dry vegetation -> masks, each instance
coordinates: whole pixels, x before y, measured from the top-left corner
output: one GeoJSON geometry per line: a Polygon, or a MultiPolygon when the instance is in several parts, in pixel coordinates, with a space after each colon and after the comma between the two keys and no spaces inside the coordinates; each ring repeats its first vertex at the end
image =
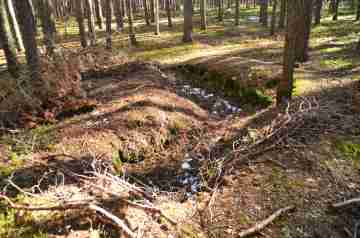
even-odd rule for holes
{"type": "MultiPolygon", "coordinates": [[[[25,80],[10,81],[5,77],[0,80],[0,115],[5,117],[5,123],[12,121],[3,110],[17,112],[18,121],[28,129],[2,129],[0,141],[0,184],[2,188],[0,208],[0,237],[148,237],[245,237],[249,235],[256,237],[349,237],[359,216],[359,209],[329,209],[330,204],[357,197],[359,193],[360,143],[360,104],[358,57],[351,52],[357,37],[349,33],[352,26],[358,29],[359,23],[351,23],[346,15],[335,24],[326,18],[321,26],[314,29],[310,64],[299,65],[296,75],[295,101],[282,113],[271,104],[281,61],[281,34],[275,38],[266,36],[255,22],[235,28],[230,21],[210,28],[207,32],[195,31],[196,44],[188,45],[178,44],[181,26],[177,21],[173,30],[165,31],[159,41],[148,40],[149,32],[144,31],[139,48],[113,52],[98,48],[83,50],[64,50],[57,60],[43,59],[42,85],[27,85],[25,80]],[[214,105],[220,100],[226,108],[225,101],[243,110],[214,116],[214,105]],[[235,84],[227,85],[233,81],[240,81],[240,86],[254,86],[254,91],[235,96],[231,90],[235,84]],[[208,100],[192,91],[184,91],[184,87],[207,89],[206,94],[213,93],[217,100],[208,100]],[[144,63],[143,60],[153,60],[159,63],[144,63]],[[128,57],[126,51],[132,52],[132,58],[128,57]]],[[[116,35],[115,44],[125,45],[123,33],[116,35]]],[[[70,34],[62,43],[69,47],[75,41],[70,34]]],[[[243,17],[256,13],[249,9],[243,17]]],[[[139,32],[144,26],[137,25],[139,32]]]]}

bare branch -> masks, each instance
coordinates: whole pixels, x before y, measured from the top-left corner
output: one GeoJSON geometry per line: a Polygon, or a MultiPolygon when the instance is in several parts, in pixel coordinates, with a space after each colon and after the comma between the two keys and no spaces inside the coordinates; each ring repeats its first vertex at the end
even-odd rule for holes
{"type": "Polygon", "coordinates": [[[259,232],[274,221],[276,219],[284,213],[285,213],[294,209],[296,207],[292,206],[290,206],[280,209],[264,220],[252,227],[246,230],[239,233],[238,237],[241,238],[247,237],[254,234],[259,232]]]}

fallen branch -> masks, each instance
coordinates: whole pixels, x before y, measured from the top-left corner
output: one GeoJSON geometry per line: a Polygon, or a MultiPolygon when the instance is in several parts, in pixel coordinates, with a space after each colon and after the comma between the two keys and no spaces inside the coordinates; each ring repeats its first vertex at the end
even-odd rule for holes
{"type": "Polygon", "coordinates": [[[116,216],[112,214],[104,209],[94,204],[91,204],[87,207],[89,207],[89,209],[97,212],[101,214],[112,221],[116,225],[122,229],[130,238],[134,238],[137,236],[133,232],[125,223],[125,222],[120,219],[116,216]]]}
{"type": "Polygon", "coordinates": [[[360,196],[359,198],[355,198],[348,200],[347,200],[343,202],[336,203],[331,205],[331,207],[335,209],[339,209],[345,207],[355,204],[359,204],[360,206],[360,196]]]}
{"type": "Polygon", "coordinates": [[[21,205],[15,204],[15,203],[11,201],[11,199],[4,195],[0,194],[0,199],[1,199],[5,200],[10,208],[18,210],[35,211],[61,211],[73,209],[82,209],[83,207],[88,205],[88,203],[83,203],[79,202],[75,203],[66,203],[58,205],[50,206],[37,206],[21,205]]]}
{"type": "Polygon", "coordinates": [[[259,232],[274,221],[277,218],[282,215],[282,214],[292,210],[296,207],[293,206],[290,206],[280,209],[264,220],[252,227],[246,230],[239,233],[238,237],[241,238],[247,237],[254,234],[259,232]]]}

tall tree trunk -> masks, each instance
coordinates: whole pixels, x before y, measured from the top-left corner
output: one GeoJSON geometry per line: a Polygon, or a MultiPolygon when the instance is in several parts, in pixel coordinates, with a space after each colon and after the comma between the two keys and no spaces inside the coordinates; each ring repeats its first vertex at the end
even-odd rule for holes
{"type": "Polygon", "coordinates": [[[280,5],[281,5],[280,8],[279,23],[279,28],[282,29],[285,27],[286,11],[287,0],[281,0],[280,5]]]}
{"type": "Polygon", "coordinates": [[[298,30],[299,34],[297,38],[296,53],[296,60],[300,62],[304,62],[308,61],[309,55],[308,56],[309,46],[309,42],[311,29],[312,17],[312,12],[313,0],[304,0],[303,7],[304,10],[299,13],[303,19],[302,24],[298,25],[298,30]]]}
{"type": "MultiPolygon", "coordinates": [[[[218,21],[221,21],[219,22],[223,21],[223,0],[217,0],[218,2],[218,21]]],[[[187,0],[183,0],[185,1],[187,0]]]]}
{"type": "Polygon", "coordinates": [[[46,47],[48,55],[53,55],[54,51],[56,47],[56,27],[54,13],[54,8],[52,0],[40,0],[38,1],[39,11],[39,15],[41,20],[41,24],[44,37],[44,43],[46,47]]]}
{"type": "Polygon", "coordinates": [[[103,29],[103,17],[102,8],[102,4],[101,0],[94,0],[95,9],[96,19],[96,23],[99,28],[99,29],[103,29]]]}
{"type": "Polygon", "coordinates": [[[275,34],[276,20],[277,3],[277,0],[273,0],[273,7],[272,11],[271,24],[270,34],[271,36],[275,34]]]}
{"type": "Polygon", "coordinates": [[[263,26],[267,27],[268,25],[268,0],[260,0],[260,15],[259,19],[263,26]]]}
{"type": "Polygon", "coordinates": [[[183,42],[192,42],[192,32],[193,28],[192,23],[192,0],[184,0],[184,26],[183,42]]]}
{"type": "Polygon", "coordinates": [[[97,45],[96,44],[96,39],[95,22],[94,11],[93,4],[93,0],[85,0],[87,5],[87,11],[88,29],[88,33],[90,41],[90,45],[93,46],[97,45]]]}
{"type": "Polygon", "coordinates": [[[234,0],[236,1],[235,18],[235,25],[238,26],[240,21],[240,0],[234,0]]]}
{"type": "Polygon", "coordinates": [[[31,79],[35,81],[39,80],[41,76],[40,69],[40,61],[39,54],[37,46],[36,37],[36,29],[35,18],[33,14],[32,7],[30,0],[16,0],[14,5],[16,10],[17,16],[19,23],[20,29],[22,33],[25,50],[25,53],[31,79]]]}
{"type": "Polygon", "coordinates": [[[150,8],[151,12],[150,10],[151,22],[154,23],[155,21],[155,0],[150,0],[150,8]]]}
{"type": "Polygon", "coordinates": [[[357,4],[356,17],[356,21],[360,20],[360,1],[358,1],[357,4]]]}
{"type": "Polygon", "coordinates": [[[122,6],[122,4],[123,0],[112,0],[115,2],[113,2],[115,18],[116,19],[117,31],[121,32],[122,31],[124,27],[123,19],[124,13],[123,15],[124,9],[122,6]]]}
{"type": "Polygon", "coordinates": [[[144,9],[145,17],[145,21],[147,26],[150,26],[150,18],[148,9],[147,0],[143,0],[144,9]]]}
{"type": "Polygon", "coordinates": [[[168,21],[168,27],[170,27],[171,29],[172,25],[172,19],[171,4],[171,0],[165,0],[166,8],[167,15],[168,21]]]}
{"type": "Polygon", "coordinates": [[[154,34],[156,35],[160,35],[160,23],[159,8],[159,0],[154,0],[154,6],[155,22],[155,30],[154,34]]]}
{"type": "Polygon", "coordinates": [[[5,0],[0,0],[0,39],[2,43],[2,47],[5,55],[6,60],[9,73],[15,78],[19,78],[19,64],[16,55],[16,46],[15,41],[12,34],[9,21],[7,14],[5,3],[5,0]]]}
{"type": "Polygon", "coordinates": [[[129,28],[129,35],[130,43],[132,46],[136,46],[137,44],[137,43],[134,31],[133,22],[133,16],[132,5],[131,1],[133,0],[125,0],[126,2],[128,18],[129,28]]]}
{"type": "Polygon", "coordinates": [[[334,21],[338,20],[338,11],[340,0],[335,0],[334,11],[333,19],[334,21]]]}
{"type": "Polygon", "coordinates": [[[112,0],[105,0],[105,8],[106,26],[106,48],[108,49],[112,49],[112,22],[113,8],[113,4],[112,0]]]}
{"type": "Polygon", "coordinates": [[[205,0],[200,0],[200,8],[201,22],[200,26],[201,30],[206,30],[207,28],[207,1],[205,0]]]}
{"type": "Polygon", "coordinates": [[[11,29],[12,33],[14,37],[17,48],[19,51],[23,51],[24,49],[24,47],[18,23],[14,9],[13,2],[12,0],[6,0],[5,3],[6,8],[9,18],[9,22],[11,29]]]}
{"type": "Polygon", "coordinates": [[[278,85],[277,94],[277,105],[280,106],[285,105],[291,100],[293,88],[293,79],[295,58],[296,40],[297,37],[301,37],[298,30],[299,25],[303,24],[303,18],[301,14],[300,14],[303,9],[303,0],[288,0],[288,4],[287,7],[288,11],[287,20],[287,26],[285,43],[283,61],[283,74],[278,85]]]}
{"type": "Polygon", "coordinates": [[[323,0],[316,0],[315,5],[315,15],[314,13],[315,20],[315,25],[319,25],[321,22],[321,15],[323,3],[323,0]]]}
{"type": "Polygon", "coordinates": [[[84,7],[83,0],[78,0],[74,2],[76,3],[76,18],[79,28],[80,39],[82,47],[86,48],[88,46],[88,42],[87,37],[85,30],[84,15],[84,7]]]}

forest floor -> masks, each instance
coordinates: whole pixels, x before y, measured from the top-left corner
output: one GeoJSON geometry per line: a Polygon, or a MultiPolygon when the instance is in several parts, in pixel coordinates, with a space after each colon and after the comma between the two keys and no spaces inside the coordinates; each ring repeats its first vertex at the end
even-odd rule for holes
{"type": "MultiPolygon", "coordinates": [[[[116,52],[130,58],[126,71],[110,76],[89,77],[81,83],[89,98],[98,101],[93,111],[75,115],[66,115],[56,123],[39,126],[30,130],[17,130],[2,135],[0,146],[0,172],[2,187],[6,183],[5,179],[12,174],[14,182],[23,188],[32,188],[48,170],[65,164],[75,171],[82,171],[81,165],[95,158],[112,164],[115,174],[123,174],[158,193],[158,206],[179,223],[176,229],[161,221],[144,232],[146,237],[233,237],[281,208],[291,205],[296,208],[253,237],[338,237],[344,238],[352,236],[355,223],[360,219],[360,210],[356,208],[335,212],[329,209],[330,204],[358,196],[360,191],[360,105],[354,102],[354,89],[359,77],[360,57],[354,51],[360,24],[353,21],[354,15],[341,15],[337,23],[327,18],[312,31],[310,62],[297,66],[294,105],[290,110],[294,118],[301,104],[314,110],[296,130],[285,132],[284,136],[266,142],[275,147],[258,147],[252,159],[241,160],[228,170],[221,162],[230,158],[235,161],[242,158],[241,143],[248,143],[245,139],[256,141],[263,139],[279,117],[279,112],[273,104],[274,84],[281,71],[283,36],[281,32],[275,37],[268,36],[268,31],[253,20],[256,13],[252,10],[243,10],[242,23],[236,28],[228,17],[223,23],[211,22],[206,33],[195,28],[193,44],[181,44],[181,23],[175,19],[175,26],[171,31],[163,24],[161,37],[152,37],[151,29],[139,24],[137,28],[140,45],[136,48],[122,48],[127,45],[126,35],[117,33],[115,39],[116,52]],[[232,82],[244,82],[255,91],[234,95],[232,88],[238,85],[232,82]],[[222,178],[213,182],[214,175],[218,175],[222,178]]],[[[27,222],[17,222],[18,213],[0,204],[0,237],[95,237],[96,231],[104,232],[108,229],[88,221],[80,223],[81,217],[66,218],[66,214],[53,225],[38,221],[36,216],[29,216],[27,222]]],[[[131,216],[135,211],[128,209],[129,227],[134,229],[147,222],[142,216],[131,216]]],[[[71,35],[61,42],[65,48],[77,47],[77,33],[70,29],[71,35]]],[[[30,201],[15,193],[12,198],[25,202],[30,201]]]]}

